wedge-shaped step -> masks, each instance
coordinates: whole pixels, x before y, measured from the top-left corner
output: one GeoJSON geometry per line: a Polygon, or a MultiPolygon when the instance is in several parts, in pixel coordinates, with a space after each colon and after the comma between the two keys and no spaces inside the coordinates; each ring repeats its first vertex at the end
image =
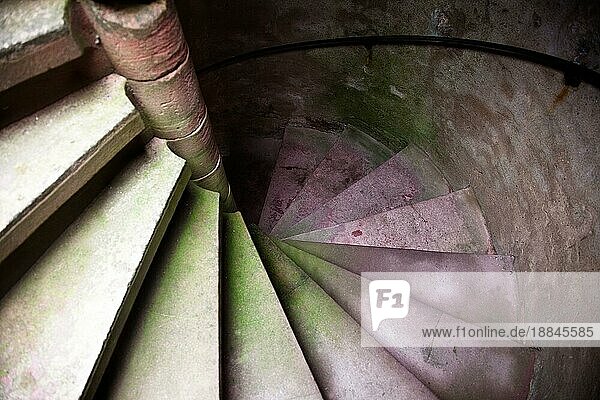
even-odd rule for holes
{"type": "Polygon", "coordinates": [[[300,241],[334,243],[447,252],[476,253],[493,253],[490,237],[482,214],[472,189],[467,188],[444,196],[398,208],[358,220],[323,229],[294,236],[288,239],[300,241]]]}
{"type": "MultiPolygon", "coordinates": [[[[388,347],[389,352],[422,382],[442,399],[451,400],[471,400],[486,399],[493,400],[516,399],[526,399],[533,366],[533,355],[529,350],[517,348],[470,348],[458,347],[454,348],[440,347],[421,348],[409,347],[388,347]]],[[[361,322],[361,281],[361,277],[326,261],[282,242],[277,242],[278,246],[320,286],[357,322],[361,322]]],[[[421,335],[420,329],[424,326],[434,326],[443,316],[446,321],[452,319],[439,310],[413,299],[410,304],[411,310],[409,315],[398,324],[382,324],[374,335],[375,339],[383,343],[398,343],[398,335],[421,335]]],[[[463,325],[460,319],[455,321],[463,325]]]]}
{"type": "Polygon", "coordinates": [[[432,274],[425,288],[411,287],[412,294],[423,302],[458,318],[473,322],[473,318],[477,319],[487,309],[481,303],[489,302],[491,308],[499,300],[488,295],[493,292],[504,295],[506,316],[512,316],[515,310],[516,281],[505,281],[510,272],[514,270],[513,257],[509,256],[419,251],[415,250],[336,244],[293,241],[288,241],[291,245],[357,274],[364,272],[489,272],[498,274],[479,275],[471,276],[459,286],[449,290],[443,274],[432,274]],[[498,285],[502,291],[498,292],[498,285]],[[476,298],[477,302],[472,301],[476,298]]]}
{"type": "Polygon", "coordinates": [[[361,347],[361,329],[358,323],[349,315],[279,249],[275,243],[255,229],[253,235],[270,277],[310,366],[325,398],[332,399],[436,399],[435,395],[383,348],[371,347],[361,347]]]}
{"type": "Polygon", "coordinates": [[[311,399],[321,399],[321,395],[264,268],[254,246],[240,213],[225,214],[225,232],[224,249],[225,271],[223,293],[224,320],[223,331],[225,398],[232,399],[281,400],[294,398],[311,399]]]}
{"type": "Polygon", "coordinates": [[[259,225],[264,231],[269,232],[278,221],[293,200],[303,187],[306,179],[323,159],[334,143],[336,138],[334,135],[307,128],[295,127],[286,127],[282,143],[264,204],[259,225]]]}
{"type": "Polygon", "coordinates": [[[82,54],[82,50],[72,36],[69,27],[69,0],[39,0],[33,1],[5,0],[0,3],[0,77],[0,92],[28,78],[60,65],[78,57],[82,54]]]}
{"type": "Polygon", "coordinates": [[[124,93],[124,79],[116,75],[111,75],[94,84],[0,131],[0,213],[0,261],[18,246],[43,222],[80,188],[103,166],[143,129],[143,123],[124,93]]]}
{"type": "Polygon", "coordinates": [[[450,192],[449,186],[439,171],[427,156],[416,146],[410,145],[360,180],[336,196],[316,211],[285,231],[282,235],[291,236],[340,224],[387,211],[395,208],[441,196],[450,192]]]}
{"type": "Polygon", "coordinates": [[[219,194],[190,185],[182,198],[140,291],[102,382],[102,399],[178,399],[197,398],[218,400],[220,367],[219,358],[219,194]]]}
{"type": "Polygon", "coordinates": [[[347,127],[340,137],[308,178],[302,190],[290,205],[273,229],[272,233],[279,236],[288,228],[313,212],[329,200],[360,179],[393,156],[390,150],[366,134],[352,127],[347,127]]]}
{"type": "Polygon", "coordinates": [[[64,232],[0,302],[0,398],[21,399],[44,398],[69,399],[89,398],[93,394],[161,238],[189,177],[189,172],[182,160],[171,153],[162,142],[155,140],[147,145],[145,153],[130,163],[70,227],[64,232]]]}

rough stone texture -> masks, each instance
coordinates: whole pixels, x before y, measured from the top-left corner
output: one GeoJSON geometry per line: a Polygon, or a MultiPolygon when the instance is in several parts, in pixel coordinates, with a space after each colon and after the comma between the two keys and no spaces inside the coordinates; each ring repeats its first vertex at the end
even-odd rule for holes
{"type": "Polygon", "coordinates": [[[50,398],[71,399],[88,398],[92,396],[107,363],[135,297],[189,176],[183,162],[169,151],[162,142],[155,140],[147,146],[145,154],[131,162],[82,215],[53,244],[42,257],[0,302],[0,397],[15,399],[50,398]]]}
{"type": "Polygon", "coordinates": [[[290,237],[291,240],[361,245],[445,252],[472,253],[492,253],[491,240],[473,191],[467,188],[443,196],[387,211],[382,213],[330,227],[290,237]]]}
{"type": "Polygon", "coordinates": [[[212,125],[206,113],[204,118],[196,130],[189,135],[181,139],[171,140],[167,142],[168,147],[176,154],[186,160],[192,173],[192,179],[197,179],[205,176],[211,172],[214,168],[219,159],[219,151],[216,143],[212,137],[212,125]]]}
{"type": "MultiPolygon", "coordinates": [[[[200,78],[209,108],[223,117],[215,121],[215,130],[225,144],[248,134],[277,140],[288,123],[316,127],[362,121],[361,128],[397,152],[409,142],[420,144],[455,188],[474,187],[497,251],[515,255],[519,270],[578,271],[598,269],[600,254],[600,195],[600,171],[598,90],[585,84],[575,90],[564,86],[562,74],[534,64],[478,52],[427,47],[385,47],[315,50],[268,57],[230,66],[200,78]]],[[[527,47],[573,60],[582,59],[589,66],[598,69],[599,2],[549,1],[456,2],[446,7],[426,1],[402,2],[367,2],[362,0],[325,3],[271,1],[241,5],[237,2],[212,4],[179,0],[183,21],[197,65],[205,65],[242,51],[278,43],[355,34],[429,33],[436,32],[527,47]]],[[[593,349],[545,349],[540,352],[531,398],[537,400],[553,395],[558,398],[594,398],[600,396],[600,351],[593,349]]],[[[242,193],[248,189],[239,185],[233,188],[242,193]]]]}
{"type": "Polygon", "coordinates": [[[174,70],[187,59],[188,49],[172,0],[158,0],[145,4],[129,5],[125,7],[121,7],[98,3],[91,0],[84,0],[85,10],[92,21],[108,56],[111,60],[117,72],[129,79],[140,81],[151,81],[161,77],[174,70]]]}
{"type": "MultiPolygon", "coordinates": [[[[432,347],[428,348],[386,347],[389,352],[422,382],[426,384],[439,398],[449,400],[473,400],[486,399],[493,400],[516,399],[526,399],[533,370],[533,355],[529,350],[500,348],[452,348],[432,347]]],[[[361,318],[361,281],[361,277],[315,256],[281,242],[277,242],[278,246],[344,309],[360,324],[361,318]]],[[[403,319],[400,325],[382,324],[377,332],[373,333],[375,339],[383,343],[391,343],[398,335],[410,333],[413,326],[418,330],[423,326],[433,326],[442,318],[443,312],[411,298],[411,314],[403,319]]]]}
{"type": "Polygon", "coordinates": [[[368,347],[361,347],[361,326],[300,269],[265,235],[256,228],[251,231],[255,242],[287,316],[325,398],[332,399],[400,399],[404,398],[417,399],[437,399],[435,395],[400,364],[384,348],[368,347]]]}
{"type": "Polygon", "coordinates": [[[224,250],[225,269],[223,294],[224,298],[224,336],[223,340],[224,358],[224,391],[228,399],[286,400],[291,398],[316,399],[322,398],[269,279],[253,244],[240,213],[225,214],[225,233],[224,250]]]}
{"type": "Polygon", "coordinates": [[[289,126],[285,130],[283,140],[273,172],[269,187],[262,210],[259,226],[266,232],[270,232],[304,185],[305,181],[324,158],[336,140],[336,136],[325,132],[305,128],[289,126]]]}
{"type": "Polygon", "coordinates": [[[289,227],[308,215],[329,200],[360,179],[383,163],[393,155],[389,149],[377,142],[368,135],[349,125],[328,152],[325,157],[306,180],[304,186],[273,228],[272,233],[279,236],[289,227]]]}
{"type": "Polygon", "coordinates": [[[71,34],[68,21],[69,15],[68,0],[42,0],[38,1],[24,0],[4,0],[0,4],[0,92],[33,76],[72,60],[82,55],[82,50],[71,34]]]}
{"type": "Polygon", "coordinates": [[[0,131],[0,202],[2,206],[0,213],[0,259],[4,259],[14,249],[63,203],[80,188],[105,164],[134,137],[143,130],[143,123],[123,92],[124,79],[116,75],[111,75],[0,131]]]}
{"type": "Polygon", "coordinates": [[[423,152],[414,145],[410,145],[360,180],[326,203],[316,211],[286,230],[284,234],[290,236],[328,227],[380,213],[393,209],[447,194],[450,190],[448,184],[435,166],[423,152]]]}
{"type": "Polygon", "coordinates": [[[197,63],[211,63],[229,56],[257,48],[285,43],[345,36],[405,34],[459,37],[484,40],[523,47],[558,56],[570,60],[577,60],[596,69],[600,68],[599,20],[600,16],[600,6],[594,1],[567,2],[560,0],[534,0],[526,2],[515,0],[490,1],[484,0],[469,1],[464,0],[442,3],[432,0],[385,1],[351,0],[328,2],[309,0],[305,2],[273,0],[250,3],[240,0],[236,0],[225,3],[199,3],[193,0],[177,0],[184,28],[197,63]]]}
{"type": "Polygon", "coordinates": [[[217,194],[191,185],[183,196],[150,268],[103,379],[97,398],[116,399],[133,399],[200,398],[210,400],[218,400],[220,391],[219,286],[219,200],[217,194]]]}
{"type": "Polygon", "coordinates": [[[164,76],[152,81],[144,81],[128,80],[126,84],[126,94],[139,111],[147,128],[152,130],[155,136],[164,139],[179,139],[189,135],[196,130],[207,115],[206,107],[199,88],[192,61],[189,57],[178,68],[164,76]]]}

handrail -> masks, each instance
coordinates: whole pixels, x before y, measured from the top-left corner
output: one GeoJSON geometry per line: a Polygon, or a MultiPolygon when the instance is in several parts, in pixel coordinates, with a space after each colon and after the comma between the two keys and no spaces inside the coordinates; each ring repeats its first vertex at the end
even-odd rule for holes
{"type": "Polygon", "coordinates": [[[387,35],[381,36],[370,35],[368,36],[355,36],[297,42],[261,48],[226,58],[214,63],[197,69],[198,74],[206,73],[249,60],[290,52],[322,48],[354,46],[363,46],[369,49],[375,46],[403,45],[430,46],[436,46],[474,50],[510,57],[530,62],[548,67],[563,72],[565,83],[570,86],[578,86],[582,81],[600,88],[600,73],[588,68],[583,65],[544,53],[515,46],[479,40],[450,37],[418,35],[387,35]]]}

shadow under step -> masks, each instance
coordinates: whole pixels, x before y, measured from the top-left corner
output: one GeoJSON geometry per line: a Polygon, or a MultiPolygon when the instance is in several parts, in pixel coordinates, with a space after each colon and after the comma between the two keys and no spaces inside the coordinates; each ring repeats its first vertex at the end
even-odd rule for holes
{"type": "Polygon", "coordinates": [[[220,395],[219,311],[219,194],[188,185],[145,279],[105,374],[96,398],[107,399],[167,399],[200,398],[210,400],[218,400],[220,395]]]}
{"type": "Polygon", "coordinates": [[[37,228],[89,180],[137,135],[141,132],[144,126],[139,115],[127,98],[124,89],[125,79],[114,74],[104,78],[42,110],[1,130],[0,135],[0,202],[0,262],[14,250],[37,228]]]}
{"type": "Polygon", "coordinates": [[[224,349],[224,397],[233,400],[285,400],[293,398],[312,399],[322,399],[321,395],[277,297],[246,227],[241,214],[237,212],[232,214],[224,214],[224,243],[223,254],[224,260],[223,293],[223,336],[222,345],[224,349]]]}
{"type": "Polygon", "coordinates": [[[358,245],[445,252],[492,254],[493,250],[490,237],[482,214],[474,194],[470,187],[443,196],[413,204],[338,225],[286,238],[286,240],[358,245]]]}
{"type": "Polygon", "coordinates": [[[361,347],[361,326],[283,253],[272,240],[257,229],[252,229],[252,234],[278,296],[324,397],[328,399],[433,399],[438,398],[384,349],[375,347],[361,347]]]}
{"type": "Polygon", "coordinates": [[[325,228],[377,214],[396,208],[441,196],[450,193],[450,187],[439,171],[424,152],[414,145],[410,145],[358,181],[330,200],[317,210],[283,232],[281,236],[290,236],[325,228]]]}
{"type": "MultiPolygon", "coordinates": [[[[403,365],[443,400],[473,400],[486,399],[493,400],[526,399],[533,370],[534,357],[530,350],[521,348],[415,347],[400,347],[393,346],[385,348],[403,365]]],[[[277,242],[278,246],[346,311],[359,323],[361,320],[361,282],[364,278],[301,250],[282,242],[277,242]]],[[[374,338],[383,345],[387,343],[397,344],[403,335],[419,335],[422,326],[434,326],[442,317],[446,321],[454,319],[438,310],[412,298],[410,306],[410,313],[406,318],[381,324],[377,332],[373,333],[374,338]]],[[[363,296],[362,301],[368,301],[368,297],[363,296]]],[[[466,325],[460,320],[455,321],[462,325],[466,325]]],[[[371,319],[365,315],[367,322],[371,319]]]]}
{"type": "Polygon", "coordinates": [[[391,151],[368,135],[351,126],[347,126],[325,157],[306,180],[302,189],[286,210],[272,230],[273,235],[280,236],[285,230],[313,212],[326,202],[372,171],[394,155],[391,151]]]}
{"type": "Polygon", "coordinates": [[[189,177],[189,171],[182,160],[171,153],[161,141],[153,140],[147,145],[144,153],[130,163],[52,245],[0,302],[0,368],[3,374],[0,384],[0,397],[80,399],[93,396],[146,272],[189,177]]]}

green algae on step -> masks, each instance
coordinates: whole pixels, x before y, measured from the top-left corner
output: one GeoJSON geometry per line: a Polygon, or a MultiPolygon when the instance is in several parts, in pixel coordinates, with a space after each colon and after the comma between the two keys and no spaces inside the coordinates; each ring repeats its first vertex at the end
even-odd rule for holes
{"type": "Polygon", "coordinates": [[[102,399],[135,399],[198,398],[218,400],[220,394],[219,311],[219,194],[190,185],[183,196],[150,268],[101,384],[102,399]]]}
{"type": "Polygon", "coordinates": [[[252,234],[267,270],[302,349],[325,398],[330,399],[433,399],[438,398],[384,349],[375,347],[361,347],[361,329],[359,324],[355,321],[304,272],[278,248],[274,242],[257,228],[253,227],[252,234]]]}
{"type": "MultiPolygon", "coordinates": [[[[389,346],[388,351],[422,382],[441,398],[449,400],[470,400],[487,399],[492,400],[515,399],[527,390],[531,378],[530,374],[534,356],[526,349],[494,348],[451,348],[439,347],[421,348],[389,346]]],[[[277,245],[289,257],[347,312],[359,323],[363,317],[370,321],[369,315],[361,316],[361,283],[362,277],[333,264],[278,240],[277,245]]],[[[433,324],[443,317],[447,320],[451,317],[438,310],[416,300],[411,299],[411,314],[400,324],[382,324],[373,337],[382,344],[397,342],[398,335],[411,333],[411,328],[417,329],[417,333],[428,322],[433,324]],[[411,316],[417,319],[411,323],[411,316]]]]}
{"type": "Polygon", "coordinates": [[[0,302],[0,369],[7,372],[0,382],[0,397],[80,399],[92,396],[103,372],[147,270],[190,175],[183,161],[171,153],[161,141],[153,140],[146,147],[146,151],[127,165],[124,169],[82,214],[52,245],[0,302]]]}
{"type": "Polygon", "coordinates": [[[237,212],[232,214],[224,214],[224,246],[223,250],[224,264],[223,305],[224,309],[223,316],[224,379],[227,383],[224,387],[225,397],[229,399],[284,400],[292,398],[321,399],[321,395],[277,297],[246,227],[241,214],[237,212]]]}
{"type": "Polygon", "coordinates": [[[110,75],[40,111],[3,129],[0,133],[0,203],[0,261],[16,248],[44,221],[64,203],[144,128],[138,114],[125,95],[124,88],[125,80],[117,75],[110,75]]]}

